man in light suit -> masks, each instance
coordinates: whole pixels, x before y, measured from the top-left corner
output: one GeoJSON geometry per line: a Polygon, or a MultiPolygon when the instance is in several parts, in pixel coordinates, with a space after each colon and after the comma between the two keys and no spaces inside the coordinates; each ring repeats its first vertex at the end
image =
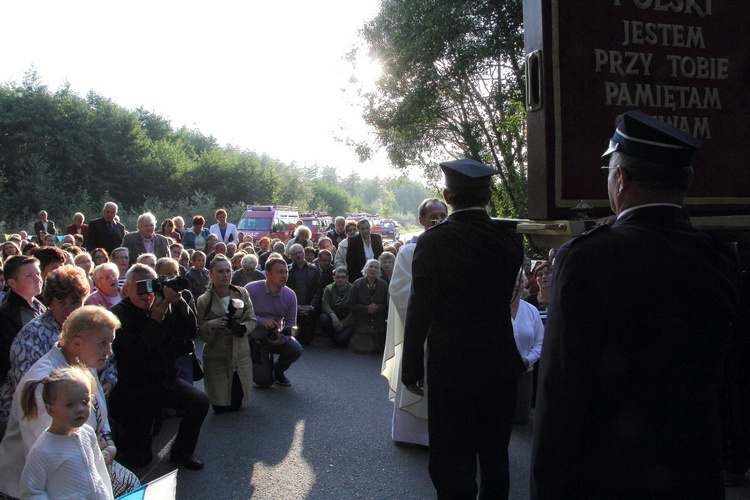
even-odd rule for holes
{"type": "Polygon", "coordinates": [[[34,233],[38,238],[41,231],[44,231],[48,234],[56,235],[56,230],[54,221],[48,220],[48,215],[46,211],[43,210],[38,213],[40,219],[34,223],[34,233]]]}
{"type": "Polygon", "coordinates": [[[128,248],[130,257],[130,265],[135,264],[138,256],[144,253],[153,253],[157,259],[169,256],[169,244],[167,238],[161,235],[155,233],[156,220],[154,215],[149,212],[139,215],[137,220],[138,232],[130,233],[123,238],[121,246],[128,248]]]}
{"type": "Polygon", "coordinates": [[[603,225],[564,244],[557,252],[541,360],[532,449],[531,495],[540,499],[589,498],[724,498],[719,400],[723,360],[736,305],[739,262],[733,248],[692,227],[690,217],[682,205],[693,176],[692,161],[701,141],[638,110],[623,114],[605,155],[609,203],[617,218],[611,226],[603,225]],[[664,286],[653,284],[660,276],[666,280],[664,286]]]}
{"type": "Polygon", "coordinates": [[[497,170],[470,159],[442,162],[446,186],[442,196],[453,211],[443,222],[428,229],[418,237],[412,264],[412,291],[406,315],[401,379],[407,390],[419,395],[423,394],[425,339],[429,354],[427,358],[429,461],[429,472],[439,498],[477,498],[477,461],[480,469],[480,499],[507,498],[509,491],[509,469],[508,448],[516,404],[516,379],[527,368],[517,349],[511,322],[510,305],[514,284],[523,260],[523,248],[514,227],[503,221],[490,218],[485,209],[491,198],[491,176],[498,174],[497,170]],[[461,242],[463,251],[456,253],[456,242],[461,242]]]}
{"type": "Polygon", "coordinates": [[[112,202],[108,202],[103,206],[102,213],[102,217],[90,221],[88,233],[85,243],[86,248],[90,251],[96,248],[104,248],[110,255],[115,248],[119,247],[126,233],[124,226],[116,220],[118,206],[112,202]]]}
{"type": "Polygon", "coordinates": [[[349,281],[353,283],[357,279],[362,277],[362,271],[368,259],[377,259],[383,251],[382,239],[380,235],[375,234],[371,234],[371,227],[368,219],[364,218],[357,222],[358,234],[348,238],[346,258],[346,263],[349,274],[349,281]]]}

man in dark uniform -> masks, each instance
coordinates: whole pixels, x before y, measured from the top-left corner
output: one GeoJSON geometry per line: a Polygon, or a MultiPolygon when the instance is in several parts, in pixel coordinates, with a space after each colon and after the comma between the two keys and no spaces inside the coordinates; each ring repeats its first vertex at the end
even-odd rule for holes
{"type": "Polygon", "coordinates": [[[701,141],[637,110],[624,114],[604,156],[610,159],[606,168],[610,204],[618,219],[610,226],[602,226],[563,245],[556,255],[553,285],[542,355],[532,454],[532,498],[723,498],[719,406],[723,354],[735,308],[739,263],[734,250],[691,226],[688,214],[681,206],[692,179],[692,158],[701,141]]]}
{"type": "Polygon", "coordinates": [[[427,381],[429,388],[428,412],[429,456],[429,472],[439,498],[474,499],[477,494],[476,474],[478,459],[481,474],[480,498],[507,498],[509,489],[508,446],[515,409],[517,376],[526,369],[515,344],[510,315],[512,289],[523,260],[523,247],[514,230],[501,221],[491,219],[485,209],[491,198],[491,176],[500,172],[474,160],[467,159],[441,163],[446,179],[445,200],[454,210],[444,222],[428,229],[419,237],[414,253],[412,290],[406,317],[401,380],[409,391],[421,394],[420,382],[424,376],[424,345],[427,338],[427,381]],[[459,254],[454,250],[458,240],[463,248],[459,254]]]}

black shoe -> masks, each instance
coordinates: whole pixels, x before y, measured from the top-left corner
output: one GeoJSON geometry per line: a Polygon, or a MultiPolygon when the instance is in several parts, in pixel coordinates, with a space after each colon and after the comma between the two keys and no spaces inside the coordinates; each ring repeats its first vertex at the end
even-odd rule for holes
{"type": "Polygon", "coordinates": [[[176,463],[184,466],[189,469],[194,470],[200,470],[204,468],[204,463],[202,459],[195,454],[189,455],[174,455],[174,454],[170,456],[170,462],[176,463]]]}
{"type": "Polygon", "coordinates": [[[275,375],[275,380],[276,384],[283,386],[291,386],[291,382],[286,377],[283,372],[276,372],[275,375]]]}

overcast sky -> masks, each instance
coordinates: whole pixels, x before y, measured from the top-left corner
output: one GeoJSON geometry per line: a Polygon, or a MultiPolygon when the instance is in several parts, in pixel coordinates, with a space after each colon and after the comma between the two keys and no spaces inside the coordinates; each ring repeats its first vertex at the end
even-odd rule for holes
{"type": "MultiPolygon", "coordinates": [[[[169,1],[61,1],[3,2],[2,11],[0,82],[19,81],[33,64],[43,82],[54,92],[66,80],[81,97],[91,90],[129,109],[143,107],[170,120],[174,128],[186,126],[216,137],[221,145],[229,143],[277,158],[286,164],[335,166],[343,176],[355,171],[364,177],[395,175],[383,157],[361,165],[352,150],[334,139],[349,136],[361,140],[368,132],[359,116],[349,82],[353,68],[342,57],[358,42],[357,31],[378,12],[378,0],[342,0],[265,2],[215,0],[211,2],[169,1]]],[[[364,81],[375,79],[378,65],[366,60],[360,62],[357,76],[364,81]]]]}

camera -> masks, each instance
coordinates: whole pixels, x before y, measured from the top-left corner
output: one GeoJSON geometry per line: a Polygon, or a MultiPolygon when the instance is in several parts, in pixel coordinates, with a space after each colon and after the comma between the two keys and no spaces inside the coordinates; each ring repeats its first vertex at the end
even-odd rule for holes
{"type": "Polygon", "coordinates": [[[178,292],[189,288],[189,283],[187,279],[180,276],[170,279],[161,276],[156,279],[151,279],[136,281],[136,294],[148,294],[153,293],[158,296],[163,296],[163,288],[166,287],[178,292]]]}
{"type": "Polygon", "coordinates": [[[233,301],[230,300],[227,311],[227,321],[226,328],[230,330],[233,335],[239,337],[243,337],[246,331],[245,325],[241,323],[238,319],[235,314],[238,310],[233,301]]]}

